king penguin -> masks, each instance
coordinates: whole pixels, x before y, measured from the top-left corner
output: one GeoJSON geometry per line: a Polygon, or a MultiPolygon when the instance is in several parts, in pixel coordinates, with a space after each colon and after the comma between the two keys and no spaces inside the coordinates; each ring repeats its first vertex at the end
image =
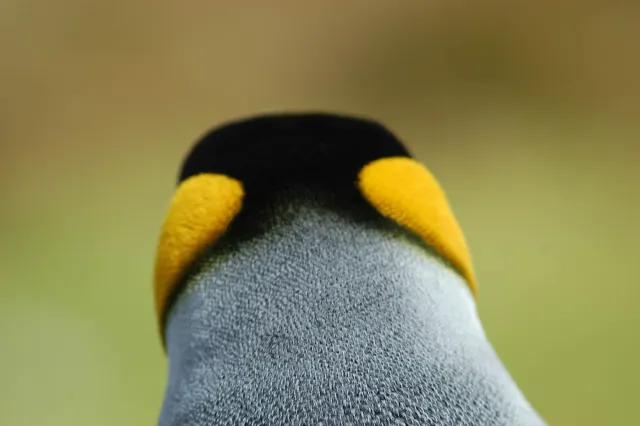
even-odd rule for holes
{"type": "Polygon", "coordinates": [[[477,282],[467,244],[441,186],[426,167],[413,158],[396,136],[379,122],[366,118],[326,113],[262,114],[223,124],[201,137],[186,157],[161,230],[156,257],[154,284],[157,325],[168,360],[168,378],[158,422],[159,426],[320,425],[481,425],[532,426],[545,424],[516,385],[486,337],[476,309],[477,282]]]}

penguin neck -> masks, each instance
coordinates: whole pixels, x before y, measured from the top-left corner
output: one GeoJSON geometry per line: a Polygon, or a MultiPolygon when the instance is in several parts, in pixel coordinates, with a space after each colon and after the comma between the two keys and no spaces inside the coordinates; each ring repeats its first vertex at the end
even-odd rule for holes
{"type": "Polygon", "coordinates": [[[205,353],[212,357],[230,350],[240,352],[247,341],[256,342],[274,335],[287,335],[289,339],[304,339],[309,332],[319,336],[338,336],[338,332],[362,326],[372,334],[414,329],[420,333],[440,326],[439,335],[454,327],[482,334],[472,295],[462,277],[416,237],[382,217],[363,202],[351,198],[349,208],[344,208],[347,194],[313,192],[296,190],[279,193],[268,202],[257,200],[251,214],[241,215],[230,230],[228,238],[223,238],[192,271],[169,313],[166,329],[166,341],[170,360],[187,359],[205,353]]]}

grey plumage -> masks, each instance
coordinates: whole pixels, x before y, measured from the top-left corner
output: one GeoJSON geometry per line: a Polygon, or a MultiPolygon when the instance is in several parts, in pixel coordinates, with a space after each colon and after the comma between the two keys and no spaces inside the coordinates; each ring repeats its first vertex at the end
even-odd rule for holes
{"type": "Polygon", "coordinates": [[[267,231],[245,242],[213,248],[193,270],[167,317],[166,340],[169,359],[169,376],[159,426],[259,425],[544,425],[543,420],[536,414],[508,374],[484,334],[470,290],[460,275],[416,238],[375,213],[361,220],[341,213],[320,197],[299,192],[284,197],[268,218],[267,231]]]}

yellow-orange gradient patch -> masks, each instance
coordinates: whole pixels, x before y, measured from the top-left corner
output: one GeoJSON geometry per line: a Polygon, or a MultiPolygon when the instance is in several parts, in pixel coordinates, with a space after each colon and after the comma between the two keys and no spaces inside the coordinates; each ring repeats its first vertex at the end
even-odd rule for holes
{"type": "Polygon", "coordinates": [[[192,265],[203,252],[223,235],[242,206],[244,191],[241,182],[227,176],[218,174],[200,174],[188,178],[180,184],[172,200],[161,231],[156,257],[154,284],[156,312],[160,328],[163,326],[162,322],[168,302],[187,269],[192,265]]]}
{"type": "Polygon", "coordinates": [[[359,174],[358,188],[371,205],[384,216],[407,228],[422,238],[425,242],[454,266],[467,281],[474,295],[478,290],[470,255],[465,238],[453,213],[444,192],[434,177],[423,165],[412,159],[403,157],[390,157],[374,161],[365,166],[359,174]]]}

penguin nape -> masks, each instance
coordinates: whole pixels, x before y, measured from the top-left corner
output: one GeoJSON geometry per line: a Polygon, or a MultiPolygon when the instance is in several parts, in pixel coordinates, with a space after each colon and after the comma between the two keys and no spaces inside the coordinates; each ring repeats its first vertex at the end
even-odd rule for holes
{"type": "Polygon", "coordinates": [[[186,157],[161,231],[156,258],[154,288],[158,328],[169,360],[168,379],[158,425],[165,426],[253,425],[545,425],[544,421],[532,408],[506,370],[485,335],[475,307],[477,284],[466,242],[439,183],[384,126],[368,119],[323,113],[260,115],[225,124],[205,135],[186,157]]]}

